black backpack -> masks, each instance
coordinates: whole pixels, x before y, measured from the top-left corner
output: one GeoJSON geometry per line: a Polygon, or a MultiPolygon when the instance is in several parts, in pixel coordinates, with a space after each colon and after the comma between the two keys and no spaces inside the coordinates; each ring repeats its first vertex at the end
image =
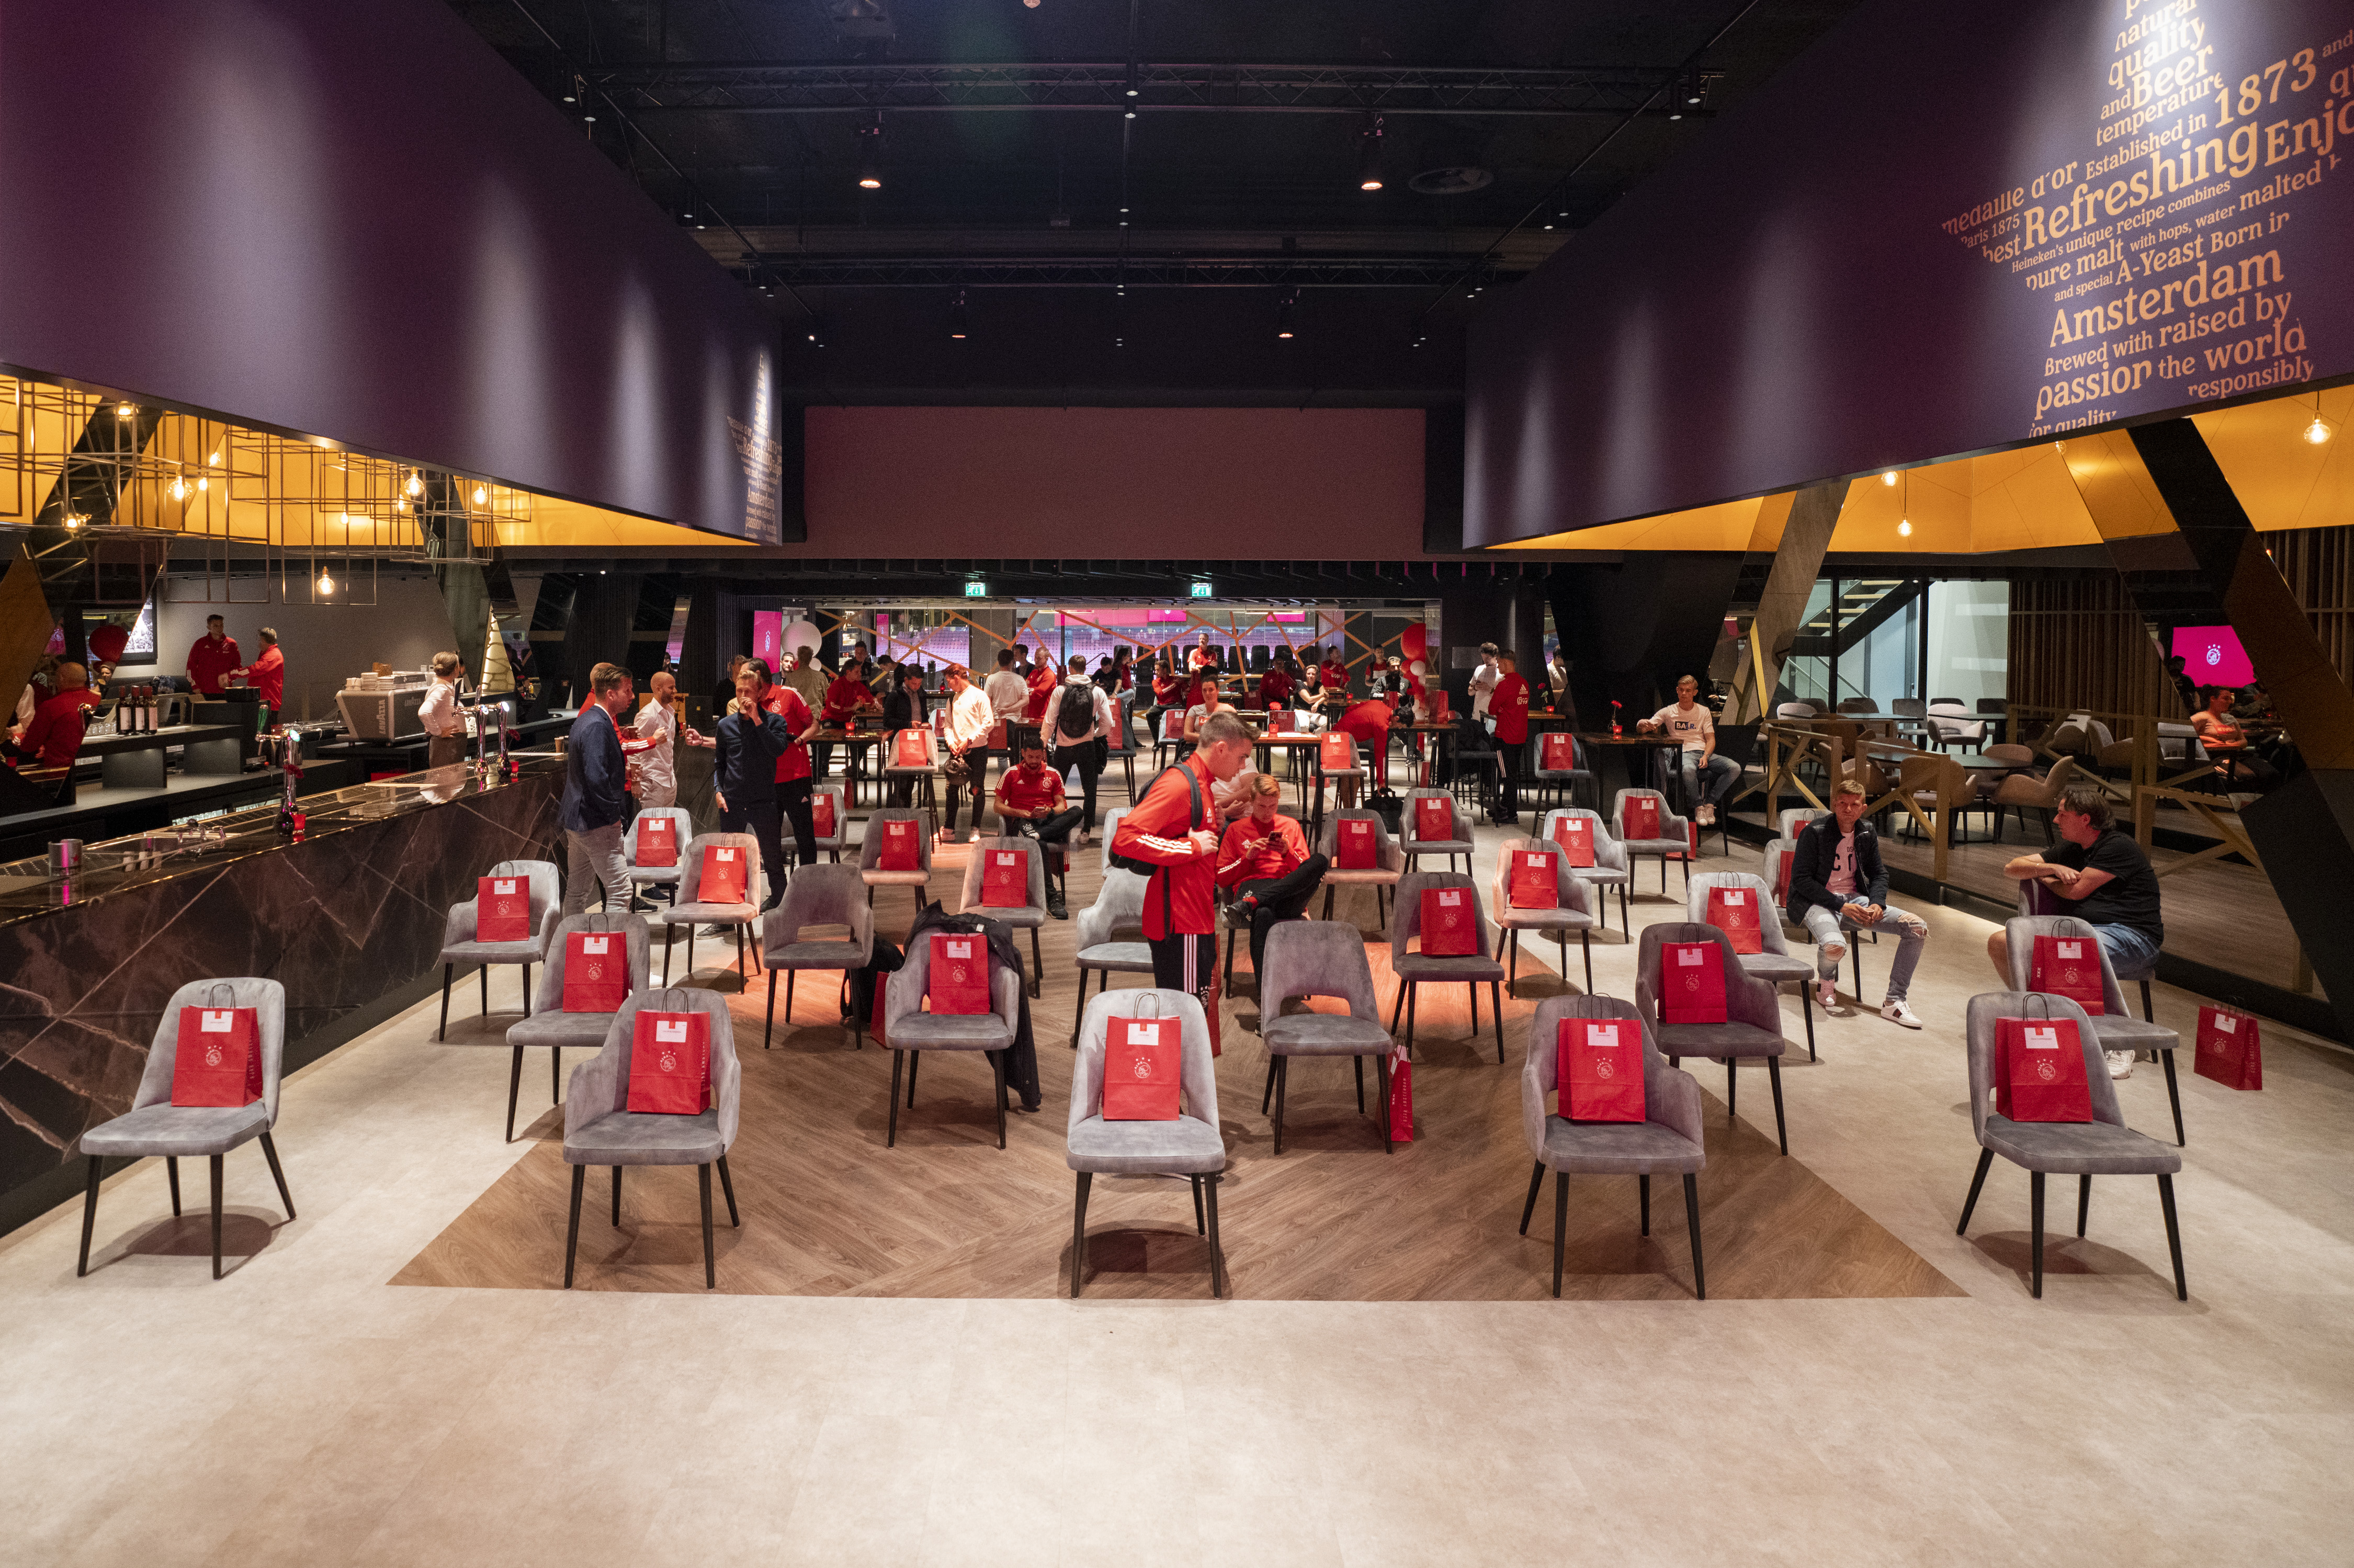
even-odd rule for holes
{"type": "MultiPolygon", "coordinates": [[[[1146,792],[1149,797],[1151,787],[1169,773],[1183,774],[1188,781],[1190,795],[1189,828],[1200,828],[1207,825],[1204,814],[1204,804],[1199,779],[1190,768],[1179,765],[1166,768],[1149,784],[1146,792]]],[[[1115,852],[1110,854],[1110,862],[1116,867],[1149,877],[1165,868],[1151,863],[1141,861],[1115,852]]]]}
{"type": "Polygon", "coordinates": [[[1065,743],[1077,743],[1094,726],[1094,703],[1097,688],[1090,681],[1075,680],[1064,683],[1055,727],[1057,735],[1065,743]]]}

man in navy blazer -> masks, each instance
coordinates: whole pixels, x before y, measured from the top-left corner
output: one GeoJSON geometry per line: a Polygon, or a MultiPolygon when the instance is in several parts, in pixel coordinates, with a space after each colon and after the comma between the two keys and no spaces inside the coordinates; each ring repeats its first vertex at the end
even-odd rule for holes
{"type": "Polygon", "coordinates": [[[609,662],[599,662],[590,673],[591,700],[582,707],[570,731],[566,748],[567,777],[559,809],[559,821],[566,832],[568,851],[567,889],[563,914],[567,917],[587,908],[591,886],[601,883],[604,910],[621,913],[629,908],[632,896],[622,844],[627,771],[619,727],[621,715],[634,705],[633,679],[627,670],[609,662]]]}

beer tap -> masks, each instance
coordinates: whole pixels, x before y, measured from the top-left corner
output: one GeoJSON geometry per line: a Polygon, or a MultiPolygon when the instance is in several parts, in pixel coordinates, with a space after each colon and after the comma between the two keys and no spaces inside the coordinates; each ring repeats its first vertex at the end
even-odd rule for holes
{"type": "Polygon", "coordinates": [[[300,783],[303,774],[300,729],[287,725],[270,738],[277,750],[281,777],[281,793],[277,816],[277,828],[281,833],[299,841],[304,834],[305,818],[298,804],[300,783]]]}

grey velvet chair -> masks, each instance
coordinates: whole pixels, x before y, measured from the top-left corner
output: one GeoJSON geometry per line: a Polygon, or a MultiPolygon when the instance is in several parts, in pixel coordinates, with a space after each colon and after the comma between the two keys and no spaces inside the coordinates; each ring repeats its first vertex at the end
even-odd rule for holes
{"type": "Polygon", "coordinates": [[[1408,869],[1405,855],[1378,813],[1366,810],[1337,810],[1321,824],[1317,842],[1318,852],[1325,856],[1329,866],[1321,881],[1325,891],[1322,918],[1332,919],[1335,891],[1344,885],[1369,885],[1376,892],[1377,916],[1385,928],[1389,921],[1386,898],[1408,869]],[[1375,843],[1375,866],[1368,869],[1341,869],[1337,865],[1340,825],[1343,821],[1364,821],[1373,823],[1375,843]]]}
{"type": "Polygon", "coordinates": [[[1552,1295],[1560,1297],[1565,1248],[1569,1175],[1637,1175],[1642,1234],[1649,1234],[1650,1176],[1674,1172],[1682,1178],[1697,1299],[1706,1299],[1696,1178],[1706,1160],[1700,1089],[1692,1075],[1670,1065],[1636,1009],[1617,998],[1585,996],[1548,998],[1532,1018],[1522,1077],[1522,1127],[1534,1163],[1519,1231],[1525,1235],[1548,1169],[1556,1176],[1552,1295]],[[1573,1122],[1547,1107],[1547,1097],[1560,1092],[1557,1042],[1563,1020],[1620,1020],[1634,1026],[1642,1042],[1646,1119],[1641,1122],[1573,1122]]]}
{"type": "Polygon", "coordinates": [[[1111,973],[1155,973],[1151,952],[1143,934],[1142,906],[1149,878],[1114,866],[1106,872],[1095,904],[1080,912],[1076,921],[1077,994],[1073,1011],[1072,1048],[1076,1050],[1087,1000],[1088,973],[1099,974],[1098,992],[1107,991],[1111,973]]]}
{"type": "Polygon", "coordinates": [[[1377,1102],[1386,1153],[1393,1146],[1388,1114],[1388,1059],[1394,1042],[1381,1022],[1363,939],[1354,927],[1329,922],[1288,922],[1270,931],[1266,947],[1266,971],[1261,980],[1261,1034],[1269,1056],[1267,1088],[1263,1094],[1262,1115],[1272,1093],[1274,1154],[1281,1154],[1288,1062],[1292,1056],[1350,1056],[1352,1061],[1359,1115],[1365,1113],[1363,1062],[1368,1054],[1377,1059],[1377,1102]],[[1283,1015],[1283,1003],[1293,997],[1334,997],[1348,1002],[1346,1015],[1310,1012],[1283,1015]]]}
{"type": "Polygon", "coordinates": [[[1122,868],[1115,866],[1112,861],[1112,842],[1119,821],[1127,814],[1130,807],[1123,806],[1108,810],[1102,813],[1099,833],[1099,872],[1108,876],[1122,868]]]}
{"type": "Polygon", "coordinates": [[[1785,808],[1777,815],[1776,837],[1782,840],[1794,841],[1799,829],[1814,821],[1831,815],[1829,810],[1818,808],[1785,808]]]}
{"type": "Polygon", "coordinates": [[[1681,861],[1686,871],[1687,887],[1691,873],[1692,838],[1688,819],[1673,813],[1664,794],[1653,789],[1629,789],[1619,790],[1613,800],[1610,819],[1611,832],[1629,859],[1655,858],[1660,864],[1662,896],[1668,895],[1667,864],[1671,860],[1681,861]],[[1640,840],[1629,839],[1626,827],[1626,811],[1628,801],[1647,797],[1658,801],[1659,837],[1640,840]]]}
{"type": "Polygon", "coordinates": [[[918,915],[923,907],[932,867],[931,838],[924,832],[920,814],[910,809],[889,808],[874,810],[867,819],[857,863],[871,904],[875,887],[904,886],[910,888],[918,915]],[[878,866],[885,836],[885,824],[896,821],[914,824],[919,866],[914,871],[883,870],[878,866]]]}
{"type": "MultiPolygon", "coordinates": [[[[1631,881],[1631,867],[1625,850],[1614,835],[1609,821],[1595,810],[1574,807],[1545,811],[1539,837],[1556,843],[1555,822],[1562,818],[1583,818],[1591,821],[1596,864],[1591,867],[1570,867],[1571,873],[1580,880],[1603,889],[1617,888],[1622,932],[1631,933],[1626,894],[1631,881]]],[[[1596,909],[1600,927],[1606,929],[1607,895],[1606,892],[1596,909]]]]}
{"type": "Polygon", "coordinates": [[[1710,893],[1719,887],[1747,890],[1757,904],[1763,952],[1740,956],[1745,973],[1777,986],[1791,982],[1797,985],[1810,1061],[1817,1060],[1815,1035],[1811,1016],[1811,983],[1816,977],[1815,962],[1792,953],[1786,932],[1785,912],[1773,896],[1772,884],[1755,874],[1712,872],[1693,877],[1687,896],[1687,920],[1706,924],[1710,893]]]}
{"type": "Polygon", "coordinates": [[[1034,838],[1008,834],[985,842],[977,838],[969,857],[960,893],[960,911],[1001,921],[1011,928],[1029,930],[1033,950],[1031,972],[1025,979],[1032,998],[1042,995],[1043,968],[1039,931],[1048,918],[1045,895],[1045,846],[1034,838]],[[1026,904],[1021,906],[985,906],[981,899],[986,854],[1001,853],[1019,853],[1025,858],[1026,904]]]}
{"type": "MultiPolygon", "coordinates": [[[[848,800],[843,785],[824,782],[812,789],[812,810],[818,796],[831,796],[833,802],[833,831],[830,835],[821,832],[814,834],[814,849],[825,855],[829,863],[839,863],[847,842],[849,822],[848,800]]],[[[790,818],[785,821],[785,831],[789,835],[792,832],[790,818]]]]}
{"type": "Polygon", "coordinates": [[[1575,805],[1582,791],[1599,802],[1599,784],[1584,744],[1572,736],[1573,760],[1578,765],[1567,769],[1550,769],[1543,767],[1543,735],[1532,735],[1528,742],[1527,775],[1533,782],[1542,800],[1543,791],[1551,790],[1554,799],[1575,805]]]}
{"type": "Polygon", "coordinates": [[[1758,1057],[1766,1058],[1775,1106],[1777,1142],[1783,1156],[1788,1152],[1778,1060],[1786,1049],[1776,987],[1767,980],[1748,975],[1727,938],[1713,926],[1685,922],[1663,922],[1646,927],[1638,943],[1637,1006],[1659,1047],[1675,1066],[1686,1055],[1723,1060],[1728,1068],[1728,1121],[1735,1118],[1739,1060],[1758,1057]],[[1665,1024],[1658,991],[1663,943],[1711,942],[1720,949],[1727,1000],[1727,1022],[1710,1024],[1665,1024]]]}
{"type": "Polygon", "coordinates": [[[648,889],[658,886],[674,891],[684,858],[684,848],[693,834],[694,827],[691,813],[679,807],[650,807],[642,809],[623,832],[623,851],[629,879],[633,888],[648,889]],[[647,866],[639,864],[639,836],[641,824],[654,817],[672,820],[673,842],[680,849],[679,862],[669,866],[647,866]]]}
{"type": "Polygon", "coordinates": [[[563,996],[570,935],[575,932],[621,936],[622,951],[612,956],[625,962],[627,991],[632,994],[647,988],[650,967],[650,930],[644,918],[633,913],[584,912],[561,921],[553,936],[542,976],[536,1010],[507,1029],[504,1041],[512,1050],[510,1094],[506,1123],[506,1140],[512,1143],[525,1049],[541,1047],[551,1048],[551,1105],[557,1101],[561,1085],[561,1052],[566,1046],[594,1051],[603,1047],[614,1012],[565,1012],[563,996]]]}
{"type": "Polygon", "coordinates": [[[532,935],[524,940],[499,942],[476,940],[478,909],[472,897],[448,908],[444,939],[439,957],[444,969],[438,1040],[445,1040],[451,989],[456,965],[466,962],[480,966],[482,1013],[488,1016],[487,973],[493,964],[521,964],[525,1013],[531,1012],[531,966],[544,961],[556,927],[561,916],[561,894],[557,869],[552,862],[514,860],[499,862],[486,875],[528,878],[528,905],[532,935]]]}
{"type": "Polygon", "coordinates": [[[620,1227],[623,1167],[694,1165],[698,1167],[706,1288],[716,1287],[710,1176],[717,1165],[732,1225],[741,1225],[726,1158],[739,1130],[741,1072],[726,996],[705,989],[641,990],[631,995],[609,1026],[604,1045],[596,1057],[574,1070],[567,1099],[563,1159],[573,1167],[564,1287],[572,1287],[587,1167],[605,1164],[612,1169],[612,1224],[620,1227]],[[636,1016],[642,1011],[666,1012],[701,1012],[708,1015],[712,1106],[695,1116],[631,1112],[627,1106],[636,1016]]]}
{"type": "Polygon", "coordinates": [[[1207,1240],[1214,1297],[1225,1295],[1225,1275],[1218,1226],[1217,1192],[1226,1162],[1206,1018],[1196,997],[1178,991],[1148,988],[1125,991],[1119,1002],[1100,993],[1086,1006],[1070,1093],[1066,1162],[1076,1173],[1072,1258],[1072,1296],[1079,1296],[1085,1274],[1087,1208],[1094,1175],[1182,1175],[1190,1179],[1198,1230],[1207,1240]],[[1146,996],[1157,1001],[1157,1016],[1178,1018],[1181,1025],[1181,1115],[1176,1121],[1106,1121],[1101,1113],[1108,1018],[1129,1015],[1146,996]]]}
{"type": "MultiPolygon", "coordinates": [[[[894,1054],[886,1148],[895,1146],[902,1065],[906,1066],[907,1105],[912,1111],[921,1054],[928,1051],[986,1053],[994,1071],[998,1149],[1006,1148],[1006,1054],[1015,1039],[1021,1005],[1022,977],[991,961],[991,988],[992,1012],[978,1014],[936,1014],[924,1010],[932,948],[929,932],[909,945],[902,968],[890,976],[885,990],[885,1028],[881,1038],[894,1054]]],[[[989,938],[977,935],[973,938],[986,952],[989,938]]]]}
{"type": "Polygon", "coordinates": [[[178,988],[165,1004],[129,1111],[83,1132],[78,1145],[87,1160],[87,1182],[77,1277],[87,1274],[103,1164],[106,1159],[164,1158],[175,1217],[182,1213],[177,1160],[202,1156],[209,1160],[213,1278],[221,1277],[221,1234],[224,1157],[229,1150],[258,1138],[291,1224],[296,1215],[270,1133],[278,1116],[285,1026],[285,991],[279,980],[241,977],[192,981],[178,988]],[[171,1104],[182,1009],[223,1003],[254,1010],[261,1059],[261,1099],[245,1107],[176,1107],[171,1104]]]}
{"type": "Polygon", "coordinates": [[[1472,1039],[1477,1036],[1477,986],[1490,983],[1496,1019],[1495,1029],[1499,1065],[1505,1059],[1501,1026],[1501,988],[1505,967],[1490,955],[1488,926],[1474,881],[1463,873],[1415,873],[1406,874],[1398,884],[1390,932],[1392,968],[1399,982],[1398,998],[1389,1027],[1394,1034],[1401,1008],[1405,1021],[1405,1043],[1410,1056],[1414,1035],[1416,990],[1421,983],[1466,983],[1470,991],[1472,1039]],[[1407,949],[1420,932],[1422,892],[1447,888],[1464,889],[1471,906],[1477,947],[1476,956],[1426,956],[1407,949]]]}
{"type": "MultiPolygon", "coordinates": [[[[668,986],[671,959],[677,926],[685,925],[689,936],[688,975],[694,974],[696,926],[705,924],[733,927],[736,936],[737,965],[742,966],[747,949],[747,938],[765,899],[765,882],[758,840],[750,833],[713,832],[696,836],[681,853],[681,872],[673,906],[660,916],[665,933],[663,984],[668,986]],[[733,847],[747,858],[746,897],[741,903],[706,902],[700,898],[704,853],[709,847],[733,847]]],[[[758,941],[750,943],[754,968],[758,967],[758,941]]]]}
{"type": "Polygon", "coordinates": [[[2090,924],[2072,916],[2021,916],[2006,923],[2007,951],[2012,989],[2024,993],[2031,991],[2034,938],[2040,935],[2082,939],[2102,965],[2105,1013],[2089,1021],[2103,1050],[2155,1052],[2163,1066],[2179,1148],[2186,1143],[2175,1057],[2180,1040],[2177,1031],[2135,1016],[2127,1010],[2117,975],[2090,924]]]}
{"type": "MultiPolygon", "coordinates": [[[[1770,891],[1781,885],[1782,867],[1795,851],[1795,841],[1786,837],[1770,840],[1761,851],[1761,878],[1770,891]]],[[[1853,984],[1856,996],[1861,999],[1863,993],[1861,979],[1861,942],[1856,938],[1864,934],[1842,915],[1839,921],[1839,928],[1847,938],[1847,946],[1853,970],[1853,984]]],[[[1787,920],[1787,904],[1777,899],[1774,905],[1783,927],[1786,952],[1790,933],[1796,932],[1812,942],[1811,934],[1803,925],[1787,920]]],[[[1811,1059],[1812,1046],[1811,1012],[1808,1015],[1811,1059]]],[[[1876,944],[1877,932],[1870,933],[1876,944]]]]}
{"type": "Polygon", "coordinates": [[[1426,855],[1444,857],[1447,869],[1452,871],[1458,857],[1467,874],[1470,868],[1475,846],[1469,815],[1448,789],[1413,789],[1406,791],[1402,814],[1402,843],[1408,871],[1421,870],[1420,858],[1426,855]],[[1420,801],[1426,799],[1440,800],[1447,803],[1450,826],[1447,837],[1440,841],[1418,837],[1420,801]]]}
{"type": "Polygon", "coordinates": [[[1983,993],[1971,999],[1967,1012],[1967,1065],[1973,1128],[1982,1150],[1956,1232],[1964,1235],[1990,1166],[1997,1153],[2031,1172],[2032,1295],[2041,1298],[2042,1280],[2044,1189],[2047,1173],[2077,1174],[2080,1180],[2077,1235],[2085,1234],[2093,1175],[2151,1175],[2157,1178],[2179,1300],[2188,1299],[2171,1177],[2182,1168],[2179,1154],[2124,1125],[2114,1085],[2102,1060],[2099,1038],[2079,1006],[2067,999],[2018,991],[1983,993]],[[2041,1020],[2046,1016],[2077,1022],[2094,1119],[2088,1123],[2019,1122],[1994,1114],[1998,1021],[2007,1016],[2041,1020]]]}
{"type": "MultiPolygon", "coordinates": [[[[790,1026],[794,980],[801,970],[842,970],[846,999],[849,971],[865,968],[872,959],[874,911],[866,901],[864,880],[856,867],[830,863],[801,867],[791,879],[779,906],[763,916],[763,966],[769,970],[768,1004],[763,1037],[764,1050],[772,1037],[778,973],[787,976],[786,1010],[790,1026]],[[847,938],[801,939],[801,930],[812,926],[842,926],[850,930],[847,938]]],[[[854,1049],[863,1049],[863,1029],[854,1025],[854,1049]]]]}
{"type": "MultiPolygon", "coordinates": [[[[2016,893],[2015,901],[2020,916],[2055,915],[2064,909],[2064,904],[2044,885],[2022,878],[2015,884],[2016,893]]],[[[2150,986],[2156,976],[2155,960],[2137,968],[2120,969],[2111,962],[2111,974],[2120,983],[2137,983],[2143,1020],[2154,1023],[2153,1000],[2150,986]]]]}
{"type": "Polygon", "coordinates": [[[1573,930],[1580,937],[1587,993],[1594,990],[1589,935],[1595,924],[1593,906],[1602,897],[1595,886],[1575,875],[1561,845],[1549,840],[1511,836],[1500,842],[1492,889],[1494,919],[1510,948],[1505,990],[1514,995],[1522,931],[1551,932],[1560,946],[1562,972],[1566,977],[1566,938],[1573,930]],[[1511,902],[1511,873],[1516,854],[1544,853],[1553,862],[1556,903],[1553,908],[1515,908],[1511,902]]]}

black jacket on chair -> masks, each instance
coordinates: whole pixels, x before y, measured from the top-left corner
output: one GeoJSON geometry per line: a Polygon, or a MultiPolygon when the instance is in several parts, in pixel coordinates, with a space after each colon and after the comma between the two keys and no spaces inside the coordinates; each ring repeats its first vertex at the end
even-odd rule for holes
{"type": "Polygon", "coordinates": [[[1837,915],[1850,897],[1867,904],[1885,906],[1890,879],[1878,848],[1876,831],[1869,821],[1859,819],[1855,828],[1857,893],[1844,897],[1829,890],[1827,884],[1840,832],[1836,817],[1824,817],[1806,825],[1798,833],[1792,854],[1787,913],[1793,923],[1802,923],[1805,908],[1819,906],[1837,915]]]}

